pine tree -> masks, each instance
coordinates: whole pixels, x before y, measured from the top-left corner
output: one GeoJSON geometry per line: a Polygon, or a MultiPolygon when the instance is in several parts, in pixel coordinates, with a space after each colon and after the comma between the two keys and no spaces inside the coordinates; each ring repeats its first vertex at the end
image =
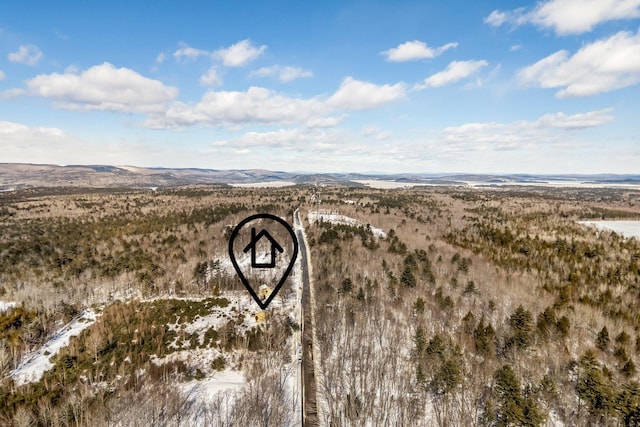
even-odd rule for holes
{"type": "Polygon", "coordinates": [[[598,334],[596,340],[596,346],[599,350],[604,351],[608,348],[610,341],[609,334],[607,329],[605,325],[598,334]]]}

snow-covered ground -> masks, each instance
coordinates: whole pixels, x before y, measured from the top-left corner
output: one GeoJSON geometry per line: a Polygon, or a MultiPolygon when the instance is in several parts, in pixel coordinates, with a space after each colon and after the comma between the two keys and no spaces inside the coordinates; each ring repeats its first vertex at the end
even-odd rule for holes
{"type": "Polygon", "coordinates": [[[390,189],[407,188],[421,186],[468,186],[474,188],[480,188],[490,186],[522,186],[541,187],[564,188],[610,188],[633,189],[639,189],[640,185],[635,184],[613,183],[601,183],[585,182],[577,180],[545,180],[526,182],[527,181],[507,180],[498,182],[476,181],[469,180],[463,181],[459,181],[455,184],[434,182],[435,183],[423,182],[401,182],[390,180],[381,180],[371,179],[369,180],[351,180],[354,182],[359,183],[371,188],[380,189],[390,189]]]}
{"type": "Polygon", "coordinates": [[[607,188],[630,189],[640,189],[639,184],[609,183],[605,183],[585,182],[577,180],[546,180],[527,182],[512,180],[497,182],[475,181],[460,181],[471,187],[504,186],[516,186],[539,187],[562,188],[596,188],[600,189],[607,188]]]}
{"type": "Polygon", "coordinates": [[[229,185],[233,187],[248,188],[277,188],[296,185],[296,183],[292,181],[265,181],[267,182],[245,183],[230,183],[229,185]]]}
{"type": "MultiPolygon", "coordinates": [[[[286,247],[284,253],[277,253],[277,260],[275,268],[251,268],[251,257],[250,253],[242,254],[236,254],[236,261],[239,267],[256,292],[261,284],[266,284],[272,288],[276,286],[288,266],[288,263],[291,257],[286,247]],[[279,260],[287,260],[284,262],[279,260]]],[[[220,268],[225,273],[234,276],[237,274],[229,256],[220,257],[220,268]]],[[[268,263],[270,260],[270,254],[263,254],[257,254],[256,262],[261,263],[268,263]]]]}
{"type": "MultiPolygon", "coordinates": [[[[320,220],[334,224],[341,224],[357,226],[363,226],[363,224],[357,220],[353,218],[335,213],[319,211],[310,211],[308,214],[308,220],[310,224],[320,220]]],[[[386,238],[386,233],[382,229],[369,225],[369,227],[372,233],[379,238],[386,238]]]]}
{"type": "Polygon", "coordinates": [[[417,186],[438,186],[439,184],[435,183],[413,182],[401,182],[389,180],[351,180],[354,182],[359,183],[371,188],[380,189],[388,189],[409,188],[417,186]]]}
{"type": "Polygon", "coordinates": [[[200,400],[207,397],[210,397],[219,392],[229,392],[241,389],[246,383],[245,379],[241,371],[230,370],[217,372],[202,380],[194,380],[180,384],[181,392],[186,396],[196,398],[200,400]]]}
{"type": "Polygon", "coordinates": [[[6,312],[13,308],[17,306],[17,303],[13,302],[0,301],[0,313],[6,312]]]}
{"type": "Polygon", "coordinates": [[[86,309],[76,318],[56,332],[54,336],[48,340],[46,344],[30,355],[26,357],[23,361],[15,370],[11,371],[10,375],[18,386],[32,382],[36,382],[40,380],[45,372],[53,367],[50,358],[58,353],[60,349],[67,346],[71,337],[79,335],[84,330],[95,322],[97,314],[91,309],[86,309]]]}
{"type": "MultiPolygon", "coordinates": [[[[248,293],[244,292],[233,291],[224,293],[220,296],[231,302],[225,307],[214,306],[207,315],[203,316],[197,315],[192,322],[187,324],[181,323],[169,324],[168,327],[177,332],[182,330],[188,335],[196,333],[199,337],[199,343],[203,342],[204,336],[208,330],[212,328],[216,330],[222,327],[230,321],[235,322],[238,333],[243,333],[248,330],[257,325],[255,317],[260,310],[248,293]]],[[[169,345],[175,348],[179,348],[177,341],[169,345]]],[[[174,356],[171,353],[167,358],[174,356]]]]}
{"type": "Polygon", "coordinates": [[[626,237],[634,237],[640,240],[640,221],[581,221],[578,223],[585,225],[598,228],[596,229],[611,231],[621,234],[626,237]]]}
{"type": "MultiPolygon", "coordinates": [[[[177,385],[179,389],[191,408],[186,415],[189,425],[202,426],[207,424],[206,418],[202,414],[215,403],[222,405],[218,411],[233,411],[237,399],[241,398],[247,387],[251,385],[247,380],[243,372],[236,369],[236,363],[243,354],[235,352],[230,353],[211,348],[181,349],[162,358],[152,357],[152,362],[157,365],[171,362],[182,361],[191,369],[200,371],[205,377],[200,380],[191,380],[177,385]],[[223,371],[217,371],[212,368],[212,362],[219,357],[225,358],[227,368],[223,371]]],[[[227,307],[214,306],[206,316],[196,316],[190,323],[170,324],[171,330],[182,331],[188,335],[195,333],[199,335],[201,344],[206,332],[211,328],[217,330],[233,319],[240,334],[249,329],[260,324],[254,318],[261,310],[246,291],[224,292],[221,296],[231,301],[227,307]]],[[[299,426],[301,422],[301,386],[299,354],[301,338],[300,331],[293,331],[291,336],[287,341],[282,343],[290,354],[290,362],[263,373],[263,375],[280,375],[285,388],[286,397],[285,401],[294,405],[288,426],[299,426]]],[[[301,323],[300,303],[301,299],[302,274],[299,259],[291,272],[291,288],[284,286],[268,308],[269,315],[287,316],[297,323],[301,323]]],[[[233,269],[222,258],[221,264],[222,270],[233,269]]],[[[172,344],[176,347],[181,346],[177,341],[172,344]]]]}

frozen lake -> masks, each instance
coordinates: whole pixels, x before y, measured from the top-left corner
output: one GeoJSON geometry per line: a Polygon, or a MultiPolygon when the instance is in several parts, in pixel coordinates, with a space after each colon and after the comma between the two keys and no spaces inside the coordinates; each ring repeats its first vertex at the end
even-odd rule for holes
{"type": "Polygon", "coordinates": [[[578,223],[585,225],[598,228],[598,229],[605,230],[614,231],[619,234],[623,235],[627,237],[634,237],[640,240],[640,221],[637,220],[633,221],[581,221],[578,223]]]}

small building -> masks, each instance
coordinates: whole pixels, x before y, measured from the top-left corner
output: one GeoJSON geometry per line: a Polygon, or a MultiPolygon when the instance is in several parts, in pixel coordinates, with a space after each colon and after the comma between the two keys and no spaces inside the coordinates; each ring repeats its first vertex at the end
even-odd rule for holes
{"type": "Polygon", "coordinates": [[[268,318],[267,313],[266,311],[262,310],[255,315],[255,320],[260,323],[262,323],[266,322],[268,318]]]}
{"type": "Polygon", "coordinates": [[[268,299],[272,292],[272,289],[268,286],[264,284],[259,287],[258,292],[258,296],[263,302],[267,299],[268,299]]]}

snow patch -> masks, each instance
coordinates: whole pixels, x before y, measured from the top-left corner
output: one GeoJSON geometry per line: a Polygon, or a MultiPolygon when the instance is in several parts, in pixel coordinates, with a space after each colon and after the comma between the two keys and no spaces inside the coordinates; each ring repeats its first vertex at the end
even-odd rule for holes
{"type": "MultiPolygon", "coordinates": [[[[341,224],[355,226],[363,226],[363,224],[357,220],[353,218],[335,213],[319,211],[310,211],[308,214],[309,223],[312,224],[317,221],[329,222],[332,224],[341,224]]],[[[373,234],[379,238],[386,238],[386,233],[381,229],[366,223],[365,228],[369,229],[373,234]]]]}
{"type": "Polygon", "coordinates": [[[17,303],[15,302],[10,302],[0,301],[0,313],[5,312],[7,312],[17,306],[17,303]]]}
{"type": "Polygon", "coordinates": [[[182,394],[190,400],[194,400],[202,402],[207,402],[215,394],[223,391],[238,390],[243,387],[246,383],[244,376],[241,372],[233,370],[227,370],[214,373],[213,375],[202,380],[194,380],[183,383],[179,385],[182,394]]]}
{"type": "Polygon", "coordinates": [[[50,362],[50,358],[57,354],[59,350],[68,345],[72,336],[78,336],[85,329],[94,323],[98,315],[91,309],[86,309],[81,314],[59,330],[55,334],[52,338],[39,349],[27,357],[15,370],[11,371],[10,375],[18,386],[33,382],[37,382],[41,379],[45,372],[53,367],[53,363],[50,362]]]}
{"type": "Polygon", "coordinates": [[[246,188],[278,188],[297,185],[292,181],[264,181],[266,182],[244,183],[229,183],[229,185],[233,187],[246,188]]]}
{"type": "Polygon", "coordinates": [[[640,240],[640,221],[580,221],[577,223],[584,225],[594,227],[600,230],[613,231],[617,233],[621,234],[626,237],[634,237],[640,240]]]}

